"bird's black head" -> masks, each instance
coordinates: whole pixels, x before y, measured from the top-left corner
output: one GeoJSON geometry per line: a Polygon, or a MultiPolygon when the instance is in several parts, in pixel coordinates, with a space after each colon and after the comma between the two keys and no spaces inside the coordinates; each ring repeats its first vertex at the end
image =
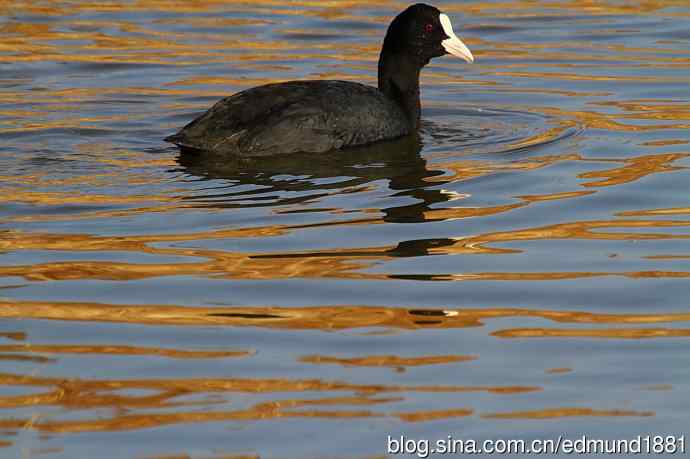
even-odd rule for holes
{"type": "Polygon", "coordinates": [[[454,33],[449,17],[435,7],[421,3],[410,6],[396,17],[389,26],[384,42],[382,52],[391,55],[404,55],[414,59],[421,67],[427,64],[430,59],[447,54],[451,54],[473,63],[474,58],[471,52],[454,33]]]}
{"type": "Polygon", "coordinates": [[[468,62],[473,62],[474,58],[471,52],[455,34],[449,18],[435,7],[423,4],[414,4],[401,13],[391,22],[385,37],[378,64],[378,89],[401,108],[408,120],[411,129],[416,129],[419,125],[421,110],[419,83],[420,71],[432,58],[450,54],[461,58],[468,62]]]}

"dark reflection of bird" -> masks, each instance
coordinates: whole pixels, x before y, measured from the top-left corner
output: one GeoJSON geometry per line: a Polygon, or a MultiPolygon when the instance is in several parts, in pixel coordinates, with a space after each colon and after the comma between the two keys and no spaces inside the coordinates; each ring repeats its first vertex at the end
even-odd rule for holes
{"type": "MultiPolygon", "coordinates": [[[[409,196],[417,202],[393,207],[381,208],[382,220],[388,223],[416,223],[430,221],[427,215],[432,205],[448,201],[451,197],[440,188],[447,182],[441,177],[445,171],[428,168],[426,160],[420,155],[423,145],[417,135],[386,141],[362,147],[354,147],[336,161],[331,157],[316,153],[301,153],[285,156],[246,158],[231,158],[214,155],[198,155],[180,154],[177,160],[180,167],[176,171],[201,180],[227,181],[227,185],[214,186],[203,194],[186,198],[189,205],[207,208],[229,208],[242,209],[260,207],[276,208],[315,201],[329,195],[352,192],[356,187],[384,180],[394,196],[409,196]]],[[[453,239],[435,238],[403,241],[386,252],[388,256],[401,257],[422,256],[455,243],[453,239]]],[[[269,258],[276,255],[253,255],[254,258],[269,258]]],[[[311,256],[328,255],[327,253],[316,253],[311,256]]],[[[354,251],[349,256],[357,256],[354,251]]]]}
{"type": "Polygon", "coordinates": [[[302,152],[314,153],[369,144],[383,140],[398,138],[415,133],[419,127],[420,113],[419,77],[421,69],[434,57],[451,54],[470,62],[474,60],[472,53],[454,33],[449,17],[432,6],[417,3],[399,14],[391,23],[385,37],[378,62],[378,89],[358,83],[332,80],[294,81],[260,86],[246,90],[221,100],[205,113],[165,140],[178,145],[184,150],[206,151],[222,155],[253,157],[302,152]]]}
{"type": "Polygon", "coordinates": [[[422,143],[416,135],[360,147],[355,147],[336,161],[331,157],[315,153],[301,153],[285,156],[246,158],[231,158],[214,155],[198,155],[180,154],[177,160],[185,174],[205,180],[223,180],[229,182],[227,187],[214,188],[212,193],[187,198],[189,204],[195,204],[201,207],[242,208],[289,205],[315,200],[339,190],[350,190],[355,187],[378,181],[385,180],[389,189],[397,196],[410,196],[418,202],[402,206],[381,209],[385,221],[402,223],[426,221],[424,215],[432,204],[447,201],[449,197],[439,189],[444,180],[435,179],[432,184],[428,178],[442,175],[445,171],[429,169],[425,160],[420,154],[422,143]]]}

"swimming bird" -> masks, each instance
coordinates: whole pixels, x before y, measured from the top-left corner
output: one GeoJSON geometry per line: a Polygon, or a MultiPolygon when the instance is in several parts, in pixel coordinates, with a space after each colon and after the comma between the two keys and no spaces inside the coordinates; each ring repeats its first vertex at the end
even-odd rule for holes
{"type": "Polygon", "coordinates": [[[204,151],[217,154],[244,157],[254,157],[301,152],[319,153],[403,137],[415,133],[419,126],[421,108],[419,82],[420,71],[433,58],[450,54],[471,63],[474,59],[472,53],[454,32],[449,17],[434,7],[426,4],[415,4],[406,9],[394,18],[387,30],[378,61],[378,88],[352,82],[336,80],[314,80],[282,82],[251,88],[220,100],[206,112],[166,139],[185,150],[204,151]]]}

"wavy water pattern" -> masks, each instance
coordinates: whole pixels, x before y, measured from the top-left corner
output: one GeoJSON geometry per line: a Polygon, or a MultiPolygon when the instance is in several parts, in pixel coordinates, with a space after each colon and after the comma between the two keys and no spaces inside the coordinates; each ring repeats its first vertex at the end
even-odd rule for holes
{"type": "Polygon", "coordinates": [[[583,432],[606,439],[633,438],[643,432],[680,435],[689,418],[687,351],[690,345],[690,172],[690,8],[686,0],[536,0],[437,1],[477,59],[472,66],[447,56],[433,61],[422,73],[422,123],[419,136],[330,155],[298,155],[250,161],[183,154],[161,140],[224,96],[259,84],[294,79],[332,78],[375,84],[378,52],[387,23],[406,4],[387,0],[281,1],[8,0],[0,2],[0,350],[0,456],[64,458],[384,458],[387,436],[434,440],[451,436],[477,439],[575,437],[583,432]]]}

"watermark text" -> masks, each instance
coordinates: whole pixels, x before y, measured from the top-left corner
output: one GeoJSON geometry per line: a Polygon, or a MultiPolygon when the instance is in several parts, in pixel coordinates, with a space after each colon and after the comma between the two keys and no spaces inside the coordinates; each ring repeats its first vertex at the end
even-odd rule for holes
{"type": "Polygon", "coordinates": [[[526,455],[559,454],[569,455],[600,454],[614,455],[643,454],[686,454],[685,434],[681,436],[671,435],[640,435],[627,439],[598,439],[583,435],[577,438],[571,439],[561,436],[551,439],[535,439],[531,440],[511,439],[488,439],[484,440],[464,439],[458,439],[451,436],[433,441],[422,439],[415,439],[403,436],[394,437],[389,435],[386,442],[387,454],[398,454],[413,455],[419,458],[424,459],[433,455],[464,454],[522,454],[526,455]]]}

